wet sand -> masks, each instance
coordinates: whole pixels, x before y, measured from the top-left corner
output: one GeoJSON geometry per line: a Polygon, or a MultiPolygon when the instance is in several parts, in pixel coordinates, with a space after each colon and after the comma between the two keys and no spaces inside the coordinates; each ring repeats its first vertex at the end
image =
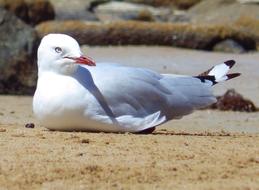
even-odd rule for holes
{"type": "MultiPolygon", "coordinates": [[[[0,189],[113,189],[259,189],[259,113],[222,112],[209,110],[198,111],[180,120],[173,121],[157,129],[153,134],[147,135],[99,133],[63,132],[49,131],[37,122],[33,116],[31,109],[32,97],[0,96],[0,189]],[[25,128],[25,123],[35,122],[35,129],[25,128]]],[[[121,62],[125,64],[149,67],[159,71],[173,72],[184,74],[192,74],[201,72],[219,61],[235,57],[240,63],[234,71],[242,70],[244,78],[240,78],[216,88],[216,94],[232,86],[240,93],[252,99],[258,107],[259,103],[258,97],[259,92],[258,83],[259,79],[257,62],[259,54],[234,55],[226,54],[215,54],[166,48],[103,48],[95,47],[90,49],[86,47],[84,49],[90,55],[101,61],[107,56],[107,60],[121,62]],[[188,58],[179,56],[188,55],[191,62],[187,64],[188,58]],[[134,57],[126,58],[130,54],[134,54],[134,57]],[[163,57],[157,58],[156,53],[163,57]],[[172,58],[172,62],[166,62],[172,58]],[[158,64],[150,64],[154,61],[158,64]],[[202,60],[207,63],[200,63],[202,60]],[[147,56],[149,52],[151,56],[147,56]]]]}

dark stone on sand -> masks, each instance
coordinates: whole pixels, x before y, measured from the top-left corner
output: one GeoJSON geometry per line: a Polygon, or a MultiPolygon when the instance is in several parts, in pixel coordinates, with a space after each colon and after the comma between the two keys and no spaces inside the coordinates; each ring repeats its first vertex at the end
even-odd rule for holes
{"type": "Polygon", "coordinates": [[[32,94],[34,90],[36,80],[36,65],[32,63],[34,63],[33,57],[36,57],[37,43],[38,42],[37,35],[34,29],[24,23],[13,14],[5,10],[0,8],[0,94],[32,94]]]}
{"type": "Polygon", "coordinates": [[[4,128],[0,128],[0,132],[5,132],[8,131],[4,128]]]}
{"type": "Polygon", "coordinates": [[[217,97],[217,99],[218,101],[209,108],[225,111],[232,111],[249,112],[253,112],[258,111],[258,110],[252,101],[245,99],[241,94],[237,93],[234,89],[230,89],[222,96],[217,97]]]}
{"type": "Polygon", "coordinates": [[[25,128],[34,128],[35,127],[34,123],[27,123],[25,126],[25,128]]]}
{"type": "Polygon", "coordinates": [[[82,138],[81,143],[89,144],[90,142],[90,140],[88,139],[83,139],[82,138]]]}

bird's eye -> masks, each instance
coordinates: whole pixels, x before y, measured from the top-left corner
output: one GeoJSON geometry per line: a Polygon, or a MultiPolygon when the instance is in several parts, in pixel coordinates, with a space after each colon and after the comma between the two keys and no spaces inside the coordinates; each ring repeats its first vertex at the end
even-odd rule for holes
{"type": "Polygon", "coordinates": [[[59,47],[56,47],[55,49],[56,53],[61,53],[62,51],[63,50],[59,47]]]}

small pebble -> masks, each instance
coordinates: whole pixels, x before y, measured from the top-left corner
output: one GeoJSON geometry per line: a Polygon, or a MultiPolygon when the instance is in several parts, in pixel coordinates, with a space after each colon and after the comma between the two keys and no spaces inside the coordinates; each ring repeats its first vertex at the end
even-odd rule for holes
{"type": "Polygon", "coordinates": [[[28,123],[24,126],[27,128],[34,128],[35,127],[34,123],[28,123]]]}
{"type": "Polygon", "coordinates": [[[167,131],[167,129],[160,129],[160,131],[167,131]]]}
{"type": "Polygon", "coordinates": [[[85,154],[83,153],[79,153],[75,156],[83,156],[85,154]]]}
{"type": "Polygon", "coordinates": [[[259,163],[259,158],[253,158],[255,157],[251,158],[248,160],[251,162],[259,163]]]}
{"type": "Polygon", "coordinates": [[[83,139],[82,138],[81,143],[87,143],[87,144],[91,141],[88,139],[83,139]]]}
{"type": "Polygon", "coordinates": [[[6,132],[6,129],[2,128],[0,128],[0,132],[6,132]]]}

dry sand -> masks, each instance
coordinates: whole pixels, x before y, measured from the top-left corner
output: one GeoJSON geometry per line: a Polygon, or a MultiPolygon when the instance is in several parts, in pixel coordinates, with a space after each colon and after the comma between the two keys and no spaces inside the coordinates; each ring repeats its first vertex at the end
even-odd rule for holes
{"type": "MultiPolygon", "coordinates": [[[[157,129],[153,134],[147,135],[98,133],[62,132],[49,131],[38,124],[31,111],[32,97],[0,96],[0,190],[5,189],[259,189],[259,113],[222,112],[209,110],[199,111],[180,120],[173,121],[157,129]],[[31,121],[37,125],[32,129],[23,126],[31,121]]],[[[246,72],[252,73],[252,78],[245,74],[245,79],[230,83],[241,93],[253,98],[258,106],[258,88],[250,89],[252,85],[258,85],[259,76],[255,76],[256,68],[258,72],[258,65],[251,63],[252,67],[239,66],[246,72]],[[251,91],[241,91],[247,89],[251,91]]],[[[89,53],[103,52],[102,48],[95,48],[89,53]]],[[[203,65],[193,69],[203,71],[203,65]]],[[[255,55],[242,55],[248,57],[253,60],[255,55]]],[[[178,50],[168,50],[170,54],[178,50]]],[[[210,58],[208,65],[214,63],[210,58]]],[[[237,56],[241,60],[247,57],[237,56]]],[[[105,51],[112,52],[112,48],[105,51]]],[[[114,54],[119,51],[115,48],[114,54]]],[[[131,50],[127,47],[124,51],[131,50]]],[[[140,52],[145,50],[139,48],[140,52]]]]}

